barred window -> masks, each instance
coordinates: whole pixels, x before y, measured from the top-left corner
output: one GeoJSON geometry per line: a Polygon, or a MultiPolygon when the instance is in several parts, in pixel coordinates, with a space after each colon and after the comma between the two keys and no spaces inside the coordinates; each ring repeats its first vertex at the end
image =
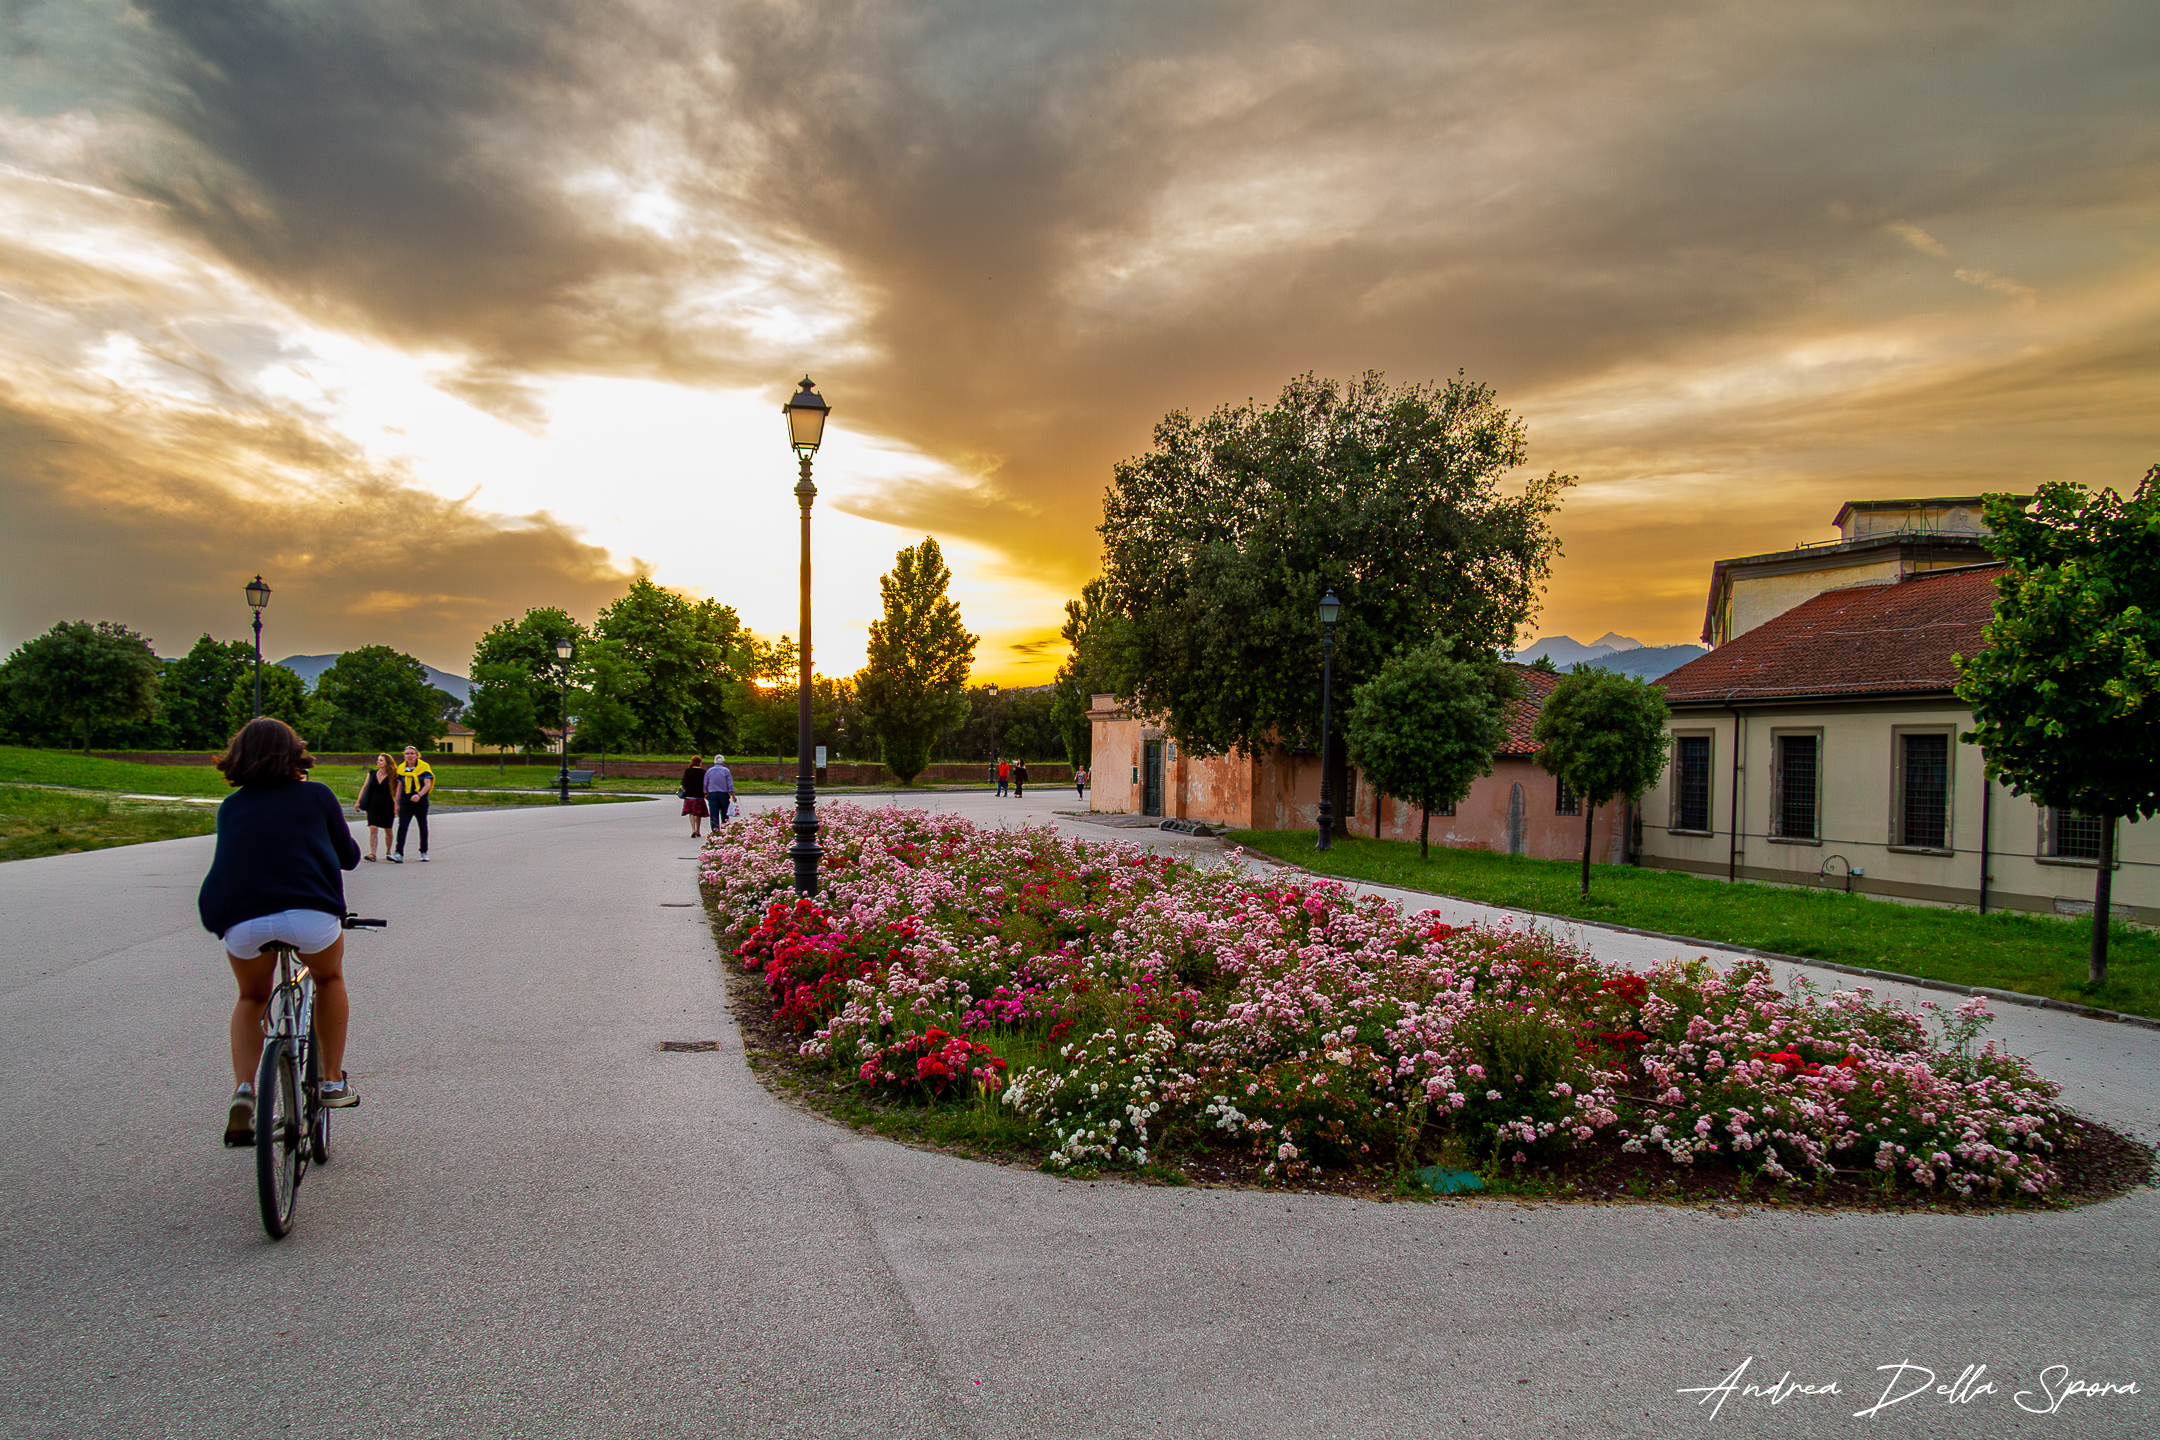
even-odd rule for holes
{"type": "Polygon", "coordinates": [[[1819,737],[1814,735],[1782,735],[1777,737],[1776,836],[1793,839],[1819,839],[1818,820],[1818,765],[1819,737]]]}
{"type": "Polygon", "coordinates": [[[1555,811],[1556,815],[1577,816],[1581,814],[1581,806],[1580,799],[1564,779],[1556,777],[1556,802],[1555,811]]]}
{"type": "Polygon", "coordinates": [[[1704,735],[1683,735],[1675,738],[1673,829],[1705,831],[1710,829],[1710,787],[1711,737],[1704,735]]]}
{"type": "Polygon", "coordinates": [[[1938,733],[1902,735],[1901,793],[1899,797],[1900,843],[1910,848],[1941,849],[1947,848],[1948,788],[1948,735],[1938,733]]]}
{"type": "Polygon", "coordinates": [[[2100,861],[2104,826],[2101,817],[2056,807],[2052,813],[2053,853],[2057,858],[2100,861]]]}

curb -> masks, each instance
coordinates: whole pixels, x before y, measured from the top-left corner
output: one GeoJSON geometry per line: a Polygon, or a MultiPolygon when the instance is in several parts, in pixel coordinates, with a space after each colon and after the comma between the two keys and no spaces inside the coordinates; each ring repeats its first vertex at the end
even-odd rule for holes
{"type": "MultiPolygon", "coordinates": [[[[2160,1032],[2160,1018],[2116,1012],[2040,996],[1982,986],[1972,986],[1855,966],[1682,935],[1541,912],[1494,906],[1514,913],[1559,923],[1670,941],[1931,990],[1986,998],[2033,1008],[2041,1008],[2160,1032]]],[[[1249,849],[1243,852],[1279,866],[1322,879],[1344,881],[1346,877],[1331,875],[1249,849]]],[[[1471,904],[1487,903],[1464,897],[1399,885],[1381,887],[1471,904]]],[[[1381,882],[1365,881],[1356,883],[1378,886],[1381,882]]]]}

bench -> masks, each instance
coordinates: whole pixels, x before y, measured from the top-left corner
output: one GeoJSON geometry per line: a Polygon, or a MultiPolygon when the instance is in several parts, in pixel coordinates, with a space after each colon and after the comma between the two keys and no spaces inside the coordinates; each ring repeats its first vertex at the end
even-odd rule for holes
{"type": "Polygon", "coordinates": [[[569,784],[589,786],[598,772],[593,770],[571,769],[567,771],[569,784]]]}

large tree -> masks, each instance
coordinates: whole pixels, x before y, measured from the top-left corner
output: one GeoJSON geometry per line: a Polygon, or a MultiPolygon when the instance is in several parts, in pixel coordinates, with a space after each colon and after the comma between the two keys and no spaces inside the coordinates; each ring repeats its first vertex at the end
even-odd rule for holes
{"type": "Polygon", "coordinates": [[[602,610],[594,634],[619,644],[624,655],[644,677],[644,685],[624,698],[633,713],[632,732],[648,752],[722,748],[730,741],[734,706],[730,689],[738,681],[747,640],[734,609],[710,600],[696,602],[642,577],[632,583],[627,594],[602,610]]]}
{"type": "Polygon", "coordinates": [[[584,626],[558,607],[534,607],[517,620],[505,620],[490,628],[476,643],[470,673],[476,676],[484,669],[511,665],[523,676],[533,723],[528,733],[511,742],[523,747],[546,742],[543,726],[557,716],[560,707],[561,675],[554,645],[564,637],[582,645],[588,637],[584,626]]]}
{"type": "Polygon", "coordinates": [[[475,744],[497,748],[499,773],[504,767],[503,755],[510,749],[526,746],[539,731],[526,671],[514,662],[495,662],[477,668],[473,677],[474,685],[468,711],[475,744]]]}
{"type": "Polygon", "coordinates": [[[394,755],[408,745],[432,751],[445,727],[440,692],[430,684],[425,666],[417,658],[381,644],[346,651],[318,677],[313,698],[315,723],[320,732],[310,740],[326,752],[386,751],[394,755]]]}
{"type": "Polygon", "coordinates": [[[1389,657],[1355,693],[1346,725],[1349,759],[1378,791],[1411,801],[1421,807],[1420,856],[1429,859],[1429,823],[1432,810],[1448,810],[1467,795],[1477,778],[1491,773],[1493,755],[1506,738],[1505,704],[1515,691],[1510,674],[1492,657],[1459,656],[1454,641],[1443,638],[1429,645],[1389,657]]]}
{"type": "Polygon", "coordinates": [[[1984,504],[1991,553],[2007,563],[1981,653],[1958,657],[1957,694],[1973,708],[1974,728],[1960,738],[1982,747],[1987,773],[2046,806],[2073,810],[2102,819],[2089,964],[2090,983],[2104,985],[2116,834],[2120,819],[2160,814],[2160,466],[2151,468],[2131,498],[2060,483],[2041,485],[2029,506],[2013,494],[1988,495],[1984,504]]]}
{"type": "Polygon", "coordinates": [[[253,651],[248,641],[217,642],[206,633],[201,635],[187,654],[169,664],[160,685],[160,707],[172,731],[174,743],[183,749],[220,749],[231,733],[224,727],[226,701],[236,680],[251,674],[253,651]]]}
{"type": "Polygon", "coordinates": [[[1118,689],[1113,666],[1118,649],[1119,621],[1111,611],[1107,582],[1100,578],[1085,583],[1079,598],[1065,602],[1066,618],[1060,632],[1070,651],[1054,678],[1051,719],[1069,761],[1076,766],[1091,764],[1092,728],[1087,716],[1096,693],[1115,693],[1118,689]]]}
{"type": "Polygon", "coordinates": [[[1543,705],[1532,733],[1541,746],[1535,758],[1539,766],[1565,783],[1579,798],[1585,818],[1579,894],[1589,895],[1592,832],[1597,808],[1616,797],[1638,798],[1662,776],[1669,755],[1665,727],[1670,711],[1660,690],[1637,677],[1580,665],[1559,682],[1543,705]]]}
{"type": "Polygon", "coordinates": [[[1369,372],[1347,386],[1308,375],[1292,381],[1271,406],[1224,406],[1201,421],[1176,411],[1156,427],[1152,451],[1117,465],[1102,524],[1108,608],[1126,622],[1115,667],[1119,697],[1162,720],[1191,754],[1213,754],[1314,740],[1319,725],[1321,663],[1317,603],[1332,588],[1344,604],[1335,651],[1335,681],[1347,694],[1369,679],[1388,655],[1446,636],[1481,654],[1507,648],[1532,614],[1558,545],[1549,521],[1570,478],[1551,473],[1507,492],[1501,478],[1526,456],[1526,426],[1497,404],[1490,388],[1462,379],[1393,389],[1369,372]]]}
{"type": "Polygon", "coordinates": [[[596,639],[578,656],[581,686],[571,697],[576,722],[575,737],[579,749],[599,751],[604,769],[607,752],[621,750],[631,736],[638,717],[632,700],[645,685],[643,674],[620,641],[596,639]]]}
{"type": "MultiPolygon", "coordinates": [[[[335,726],[335,708],[312,705],[304,679],[296,672],[279,664],[265,664],[261,670],[263,716],[284,720],[313,744],[321,730],[335,726]]],[[[254,718],[254,678],[252,666],[236,680],[226,697],[224,716],[228,738],[254,718]]]]}
{"type": "Polygon", "coordinates": [[[59,622],[51,630],[23,644],[0,665],[0,683],[6,686],[19,726],[36,734],[77,739],[86,751],[95,732],[150,718],[155,712],[161,663],[145,638],[117,622],[59,622]]]}
{"type": "Polygon", "coordinates": [[[878,738],[885,762],[905,785],[922,771],[940,734],[963,721],[968,713],[965,686],[978,639],[962,626],[959,608],[947,595],[951,576],[935,540],[927,536],[919,545],[898,551],[894,569],[881,577],[884,617],[870,625],[866,665],[855,681],[864,720],[878,738]]]}

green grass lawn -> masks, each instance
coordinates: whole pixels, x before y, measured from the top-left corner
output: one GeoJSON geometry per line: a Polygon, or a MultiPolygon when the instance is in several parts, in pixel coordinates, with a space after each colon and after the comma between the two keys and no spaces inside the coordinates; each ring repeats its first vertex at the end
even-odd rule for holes
{"type": "Polygon", "coordinates": [[[214,830],[216,812],[212,806],[131,801],[12,785],[0,785],[0,861],[10,861],[204,834],[214,830]]]}
{"type": "Polygon", "coordinates": [[[2147,1016],[2160,1016],[2160,934],[2117,921],[2110,930],[2109,982],[2098,988],[2086,983],[2091,922],[2002,911],[1990,914],[1901,904],[1841,893],[1718,881],[1671,871],[1594,864],[1589,899],[1578,897],[1579,863],[1434,847],[1429,861],[1420,861],[1415,842],[1343,838],[1326,854],[1316,851],[1312,831],[1230,831],[1231,841],[1324,873],[1436,893],[1482,904],[1560,915],[1958,983],[2018,991],[2147,1016]]]}

